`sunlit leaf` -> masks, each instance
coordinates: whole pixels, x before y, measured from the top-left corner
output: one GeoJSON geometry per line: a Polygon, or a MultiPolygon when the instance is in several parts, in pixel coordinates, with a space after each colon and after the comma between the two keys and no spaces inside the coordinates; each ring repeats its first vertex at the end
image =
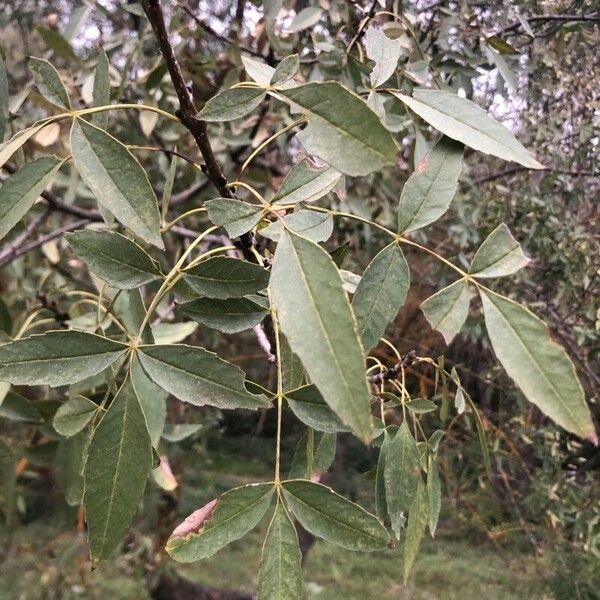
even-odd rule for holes
{"type": "Polygon", "coordinates": [[[208,101],[202,109],[196,116],[199,119],[206,121],[228,121],[243,117],[257,108],[265,97],[267,92],[260,88],[241,87],[228,89],[220,92],[208,101]]]}
{"type": "Polygon", "coordinates": [[[58,433],[66,437],[70,437],[78,433],[85,428],[98,409],[98,405],[82,395],[74,395],[59,407],[53,419],[53,426],[58,433]]]}
{"type": "Polygon", "coordinates": [[[400,39],[391,39],[381,30],[374,27],[370,27],[365,34],[365,45],[368,58],[373,61],[375,64],[370,74],[371,86],[374,88],[379,86],[386,82],[395,72],[402,48],[400,39]]]}
{"type": "Polygon", "coordinates": [[[299,210],[285,216],[280,220],[275,221],[266,227],[260,230],[260,234],[265,237],[274,241],[279,241],[284,226],[295,233],[315,242],[327,241],[333,232],[333,219],[330,214],[307,210],[299,210]]]}
{"type": "Polygon", "coordinates": [[[423,302],[420,307],[432,328],[440,332],[443,336],[446,344],[450,344],[453,339],[458,333],[462,327],[468,315],[470,302],[470,290],[469,285],[465,280],[461,279],[446,287],[436,293],[423,302]]]}
{"type": "Polygon", "coordinates": [[[202,298],[181,304],[181,308],[184,313],[199,323],[228,334],[237,333],[251,328],[259,324],[267,315],[269,311],[262,306],[247,298],[234,298],[222,300],[211,298],[202,298]]]}
{"type": "Polygon", "coordinates": [[[66,110],[71,110],[71,105],[68,94],[62,81],[55,67],[45,60],[40,58],[30,57],[29,62],[29,68],[33,74],[35,83],[42,96],[52,104],[66,110]]]}
{"type": "Polygon", "coordinates": [[[331,167],[327,166],[319,168],[310,166],[309,160],[305,159],[291,168],[277,192],[272,199],[272,204],[294,204],[300,202],[312,202],[317,200],[325,195],[334,188],[342,174],[331,167]]]}
{"type": "Polygon", "coordinates": [[[260,221],[263,210],[260,206],[233,199],[225,198],[218,198],[205,202],[209,218],[214,224],[223,226],[232,238],[238,237],[249,231],[260,221]]]}

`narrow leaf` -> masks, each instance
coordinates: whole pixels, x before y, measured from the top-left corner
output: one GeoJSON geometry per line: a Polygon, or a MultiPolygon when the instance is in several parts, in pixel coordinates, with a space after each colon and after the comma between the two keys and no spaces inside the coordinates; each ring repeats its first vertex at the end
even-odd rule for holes
{"type": "Polygon", "coordinates": [[[270,505],[274,490],[273,484],[268,483],[249,485],[233,489],[213,500],[187,517],[173,532],[167,543],[166,550],[172,558],[179,562],[193,562],[211,556],[228,544],[243,537],[261,521],[270,505]]]}
{"type": "Polygon", "coordinates": [[[210,99],[196,116],[199,119],[211,122],[228,121],[243,117],[257,108],[265,97],[266,93],[262,88],[255,88],[241,87],[223,90],[210,99]]]}
{"type": "Polygon", "coordinates": [[[3,142],[9,121],[9,99],[10,101],[8,82],[5,65],[1,55],[0,58],[0,143],[3,142]]]}
{"type": "Polygon", "coordinates": [[[289,406],[295,416],[308,426],[318,431],[332,433],[348,431],[348,429],[326,403],[318,389],[315,385],[311,384],[286,392],[285,396],[289,406]]]}
{"type": "Polygon", "coordinates": [[[419,481],[415,496],[410,508],[408,523],[404,547],[404,562],[403,566],[404,582],[406,583],[411,570],[419,550],[420,546],[428,521],[428,515],[429,505],[426,486],[422,481],[419,481]]]}
{"type": "Polygon", "coordinates": [[[290,480],[282,483],[284,496],[293,514],[304,527],[313,534],[329,542],[350,550],[363,551],[386,550],[390,542],[390,536],[378,519],[358,505],[337,494],[331,488],[305,480],[290,480]]]}
{"type": "Polygon", "coordinates": [[[162,249],[164,247],[160,234],[160,222],[156,197],[144,170],[138,161],[124,145],[105,131],[79,118],[75,118],[71,130],[71,148],[74,162],[83,180],[90,188],[100,204],[104,206],[126,227],[146,241],[162,249]]]}
{"type": "Polygon", "coordinates": [[[51,182],[61,166],[62,162],[53,157],[42,157],[24,166],[18,171],[9,177],[0,187],[0,240],[18,223],[34,204],[44,190],[51,182]]]}
{"type": "Polygon", "coordinates": [[[487,278],[505,276],[516,272],[528,264],[530,260],[523,252],[519,244],[514,238],[506,225],[502,223],[492,231],[477,250],[470,267],[469,272],[477,278],[487,278]]]}
{"type": "Polygon", "coordinates": [[[97,335],[71,330],[58,330],[17,340],[0,346],[0,380],[20,385],[48,385],[53,387],[70,384],[88,378],[100,372],[115,362],[125,354],[128,346],[97,335]]]}
{"type": "Polygon", "coordinates": [[[436,455],[430,454],[428,458],[427,491],[429,506],[428,512],[429,528],[432,538],[435,534],[441,508],[441,485],[438,468],[436,460],[436,455]]]}
{"type": "Polygon", "coordinates": [[[52,104],[66,110],[71,110],[71,104],[66,90],[55,67],[45,60],[33,57],[29,59],[29,68],[33,75],[35,83],[42,96],[52,104]]]}
{"type": "Polygon", "coordinates": [[[356,332],[356,323],[342,285],[341,277],[329,255],[316,244],[290,232],[284,232],[275,253],[270,284],[281,327],[292,349],[299,357],[312,381],[318,388],[325,400],[345,424],[366,442],[371,438],[371,424],[369,407],[370,393],[366,382],[363,351],[356,332]]]}
{"type": "Polygon", "coordinates": [[[528,168],[539,169],[544,168],[515,138],[509,130],[489,116],[485,111],[469,100],[458,96],[449,92],[429,89],[418,89],[413,92],[413,97],[406,96],[400,93],[393,94],[424,120],[445,135],[483,153],[492,155],[505,160],[516,162],[528,168]]]}
{"type": "Polygon", "coordinates": [[[292,103],[292,107],[305,113],[309,121],[308,126],[296,136],[309,152],[318,156],[342,173],[355,176],[366,175],[383,167],[393,165],[397,149],[395,142],[378,117],[362,99],[336,82],[312,82],[287,90],[281,90],[277,92],[292,103]]]}
{"type": "Polygon", "coordinates": [[[392,528],[398,538],[405,519],[405,514],[413,502],[420,479],[420,456],[416,442],[405,421],[390,442],[387,451],[384,474],[387,506],[391,519],[392,528]]]}
{"type": "MultiPolygon", "coordinates": [[[[109,63],[107,55],[103,49],[99,49],[98,53],[96,66],[94,74],[93,92],[92,93],[94,107],[106,106],[110,104],[110,86],[109,63]]],[[[104,128],[107,126],[108,118],[108,111],[92,114],[92,120],[97,127],[104,128]]]]}
{"type": "Polygon", "coordinates": [[[289,474],[289,479],[310,479],[316,474],[321,474],[327,471],[331,465],[335,457],[336,443],[336,435],[334,434],[313,431],[310,427],[303,435],[298,442],[295,450],[289,474]]]}
{"type": "Polygon", "coordinates": [[[257,600],[300,600],[304,598],[303,590],[301,561],[302,557],[296,530],[283,504],[279,501],[272,519],[263,545],[258,584],[257,600]]]}
{"type": "Polygon", "coordinates": [[[82,230],[65,235],[65,238],[73,250],[84,262],[92,272],[115,288],[124,289],[133,289],[162,277],[161,273],[155,261],[136,243],[124,236],[116,232],[93,230],[82,230]]]}
{"type": "Polygon", "coordinates": [[[398,244],[392,243],[379,252],[367,267],[356,289],[352,302],[352,307],[356,318],[358,331],[364,348],[368,353],[378,343],[389,323],[393,321],[400,309],[404,304],[410,283],[410,277],[408,265],[398,244]]]}
{"type": "Polygon", "coordinates": [[[4,165],[18,149],[22,147],[27,141],[35,135],[49,123],[42,123],[17,132],[8,140],[2,144],[0,144],[0,168],[4,165]]]}
{"type": "Polygon", "coordinates": [[[232,238],[238,237],[249,231],[260,221],[263,210],[260,206],[233,199],[223,198],[218,198],[206,202],[205,205],[207,209],[209,219],[216,225],[223,226],[232,238]]]}
{"type": "Polygon", "coordinates": [[[532,402],[561,427],[572,433],[595,442],[597,438],[595,430],[581,385],[576,375],[575,369],[565,350],[551,339],[546,325],[526,308],[509,299],[494,293],[480,290],[484,311],[486,327],[496,356],[508,374],[521,389],[528,400],[532,402]]]}
{"type": "Polygon", "coordinates": [[[126,379],[94,432],[84,473],[85,488],[83,501],[86,511],[91,557],[96,563],[108,557],[129,527],[138,508],[153,462],[152,447],[143,412],[131,382],[126,379]]]}
{"type": "Polygon", "coordinates": [[[292,21],[286,29],[289,32],[296,33],[314,25],[320,20],[322,13],[322,9],[318,7],[306,7],[299,11],[294,17],[292,21]]]}
{"type": "Polygon", "coordinates": [[[262,290],[266,288],[269,280],[269,273],[262,267],[239,259],[219,256],[201,262],[196,266],[185,271],[184,279],[195,291],[204,296],[221,299],[236,298],[262,290]]]}
{"type": "Polygon", "coordinates": [[[283,59],[276,68],[271,78],[270,84],[273,86],[277,86],[288,82],[298,72],[299,66],[299,59],[298,54],[293,54],[283,59]]]}
{"type": "Polygon", "coordinates": [[[60,440],[56,451],[54,462],[57,468],[57,479],[60,487],[65,497],[67,504],[71,506],[78,506],[83,502],[84,482],[83,473],[88,454],[88,450],[92,437],[92,433],[91,428],[86,428],[71,437],[60,440]]]}
{"type": "Polygon", "coordinates": [[[58,433],[66,437],[70,437],[78,433],[85,428],[98,409],[98,405],[82,395],[75,395],[59,407],[53,419],[53,426],[58,433]]]}
{"type": "Polygon", "coordinates": [[[446,212],[456,192],[458,185],[458,180],[462,167],[463,145],[443,136],[441,139],[417,165],[414,172],[406,182],[402,190],[398,211],[398,230],[401,234],[417,230],[435,221],[446,212]]]}
{"type": "Polygon", "coordinates": [[[241,408],[256,409],[267,405],[266,399],[262,396],[251,394],[244,388],[245,376],[242,370],[203,348],[180,344],[176,345],[156,345],[140,346],[138,357],[145,371],[155,383],[181,400],[197,405],[210,405],[226,409],[241,408]]]}
{"type": "Polygon", "coordinates": [[[289,171],[276,194],[272,200],[272,204],[294,204],[300,202],[308,203],[318,200],[334,188],[342,174],[331,167],[327,166],[320,168],[315,168],[305,159],[297,164],[289,171]]]}
{"type": "Polygon", "coordinates": [[[181,308],[184,313],[197,322],[227,334],[237,333],[251,328],[259,324],[267,315],[269,311],[252,300],[245,298],[237,298],[222,300],[210,298],[202,298],[182,304],[181,308]]]}
{"type": "Polygon", "coordinates": [[[446,287],[436,293],[430,297],[421,304],[421,310],[432,328],[440,332],[443,336],[446,344],[450,344],[454,337],[458,334],[464,323],[468,315],[470,302],[470,289],[468,284],[465,280],[461,279],[446,287]]]}

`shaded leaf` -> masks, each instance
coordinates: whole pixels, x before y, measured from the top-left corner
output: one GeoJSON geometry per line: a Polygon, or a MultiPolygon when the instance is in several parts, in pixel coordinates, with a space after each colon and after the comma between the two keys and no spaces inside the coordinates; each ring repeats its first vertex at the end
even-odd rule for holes
{"type": "Polygon", "coordinates": [[[279,502],[277,506],[266,535],[262,551],[259,575],[257,600],[300,600],[304,599],[302,579],[301,553],[297,534],[294,526],[283,504],[279,502]]]}
{"type": "Polygon", "coordinates": [[[443,336],[447,344],[450,344],[454,337],[458,334],[464,323],[468,315],[470,302],[470,289],[468,284],[463,278],[446,287],[436,293],[423,302],[420,307],[424,315],[432,328],[440,332],[443,336]]]}
{"type": "Polygon", "coordinates": [[[189,317],[202,324],[227,334],[237,333],[251,328],[259,324],[267,315],[269,311],[258,304],[246,298],[238,298],[223,300],[208,298],[202,298],[182,304],[180,308],[189,317]]]}
{"type": "Polygon", "coordinates": [[[427,493],[429,505],[428,512],[429,530],[432,538],[435,534],[441,508],[441,485],[438,468],[435,454],[429,454],[428,459],[427,486],[427,493]]]}
{"type": "Polygon", "coordinates": [[[268,509],[275,489],[271,483],[245,485],[231,490],[210,502],[187,517],[173,532],[167,543],[166,550],[173,559],[179,562],[192,562],[209,557],[228,544],[243,537],[261,521],[268,509]]]}
{"type": "Polygon", "coordinates": [[[86,511],[91,558],[96,563],[108,557],[129,527],[137,510],[153,465],[152,446],[145,419],[139,400],[128,378],[123,384],[94,432],[84,472],[85,489],[83,501],[86,511]]]}
{"type": "Polygon", "coordinates": [[[109,231],[89,230],[82,230],[66,234],[65,238],[73,250],[84,262],[92,272],[115,288],[124,289],[133,289],[162,277],[162,275],[155,261],[137,244],[121,234],[109,231]]]}
{"type": "Polygon", "coordinates": [[[472,261],[469,271],[472,275],[478,278],[487,278],[505,276],[514,273],[528,264],[530,260],[523,252],[519,244],[512,235],[506,224],[502,223],[491,232],[478,249],[472,261]]]}
{"type": "Polygon", "coordinates": [[[298,419],[308,426],[319,431],[330,433],[334,433],[349,430],[329,407],[326,403],[318,389],[315,385],[309,384],[285,393],[285,397],[290,408],[298,419]]]}
{"type": "Polygon", "coordinates": [[[162,322],[151,326],[153,336],[156,343],[161,344],[165,344],[180,343],[195,332],[198,328],[198,324],[190,321],[184,322],[176,322],[168,323],[162,322]]]}
{"type": "Polygon", "coordinates": [[[30,400],[11,390],[7,393],[0,406],[0,417],[15,421],[31,423],[43,423],[44,419],[36,407],[30,400]]]}
{"type": "Polygon", "coordinates": [[[486,327],[495,354],[507,373],[521,389],[528,400],[532,402],[561,427],[572,433],[595,442],[597,438],[595,430],[580,382],[577,377],[573,364],[563,349],[551,339],[546,325],[526,308],[507,298],[479,289],[483,304],[486,327]]]}
{"type": "Polygon", "coordinates": [[[336,434],[313,431],[310,427],[303,435],[297,443],[289,473],[289,478],[294,479],[298,478],[309,479],[314,475],[326,472],[329,468],[334,460],[336,447],[336,434]]]}
{"type": "Polygon", "coordinates": [[[247,203],[239,200],[224,198],[218,198],[205,202],[209,219],[216,225],[223,226],[232,238],[238,237],[249,231],[260,221],[263,210],[261,206],[247,203]]]}
{"type": "Polygon", "coordinates": [[[92,432],[91,427],[80,431],[71,437],[60,440],[57,447],[54,463],[57,468],[57,479],[60,487],[65,497],[67,504],[71,506],[78,506],[83,502],[84,480],[83,473],[88,454],[88,450],[92,437],[92,432]]]}
{"type": "Polygon", "coordinates": [[[155,383],[179,399],[195,405],[210,405],[226,409],[240,408],[255,409],[266,406],[267,402],[264,396],[255,395],[248,392],[244,386],[245,376],[242,370],[203,348],[180,344],[176,345],[156,345],[140,346],[138,356],[141,364],[146,372],[155,383]]]}
{"type": "Polygon", "coordinates": [[[5,65],[1,55],[0,57],[0,143],[3,142],[9,120],[9,91],[8,82],[5,65]]]}
{"type": "Polygon", "coordinates": [[[304,384],[304,369],[302,364],[298,357],[292,351],[284,335],[280,333],[279,339],[282,382],[283,391],[295,390],[304,384]]]}
{"type": "Polygon", "coordinates": [[[276,68],[270,80],[270,85],[275,86],[287,83],[298,72],[299,66],[299,59],[298,54],[293,54],[283,59],[276,68]]]}
{"type": "Polygon", "coordinates": [[[437,405],[433,402],[427,399],[423,398],[419,398],[409,401],[411,402],[406,403],[406,407],[412,412],[416,414],[425,414],[437,410],[437,405]]]}
{"type": "Polygon", "coordinates": [[[368,352],[378,343],[389,323],[393,321],[400,309],[404,304],[410,283],[410,277],[408,265],[398,244],[392,243],[376,255],[366,269],[356,289],[352,302],[352,306],[356,319],[358,332],[361,337],[364,349],[368,352]]]}
{"type": "Polygon", "coordinates": [[[0,380],[22,385],[49,385],[53,387],[70,384],[99,373],[122,357],[127,349],[125,345],[97,335],[73,330],[60,330],[16,340],[0,346],[0,380]]]}
{"type": "Polygon", "coordinates": [[[326,252],[316,244],[291,232],[285,231],[277,247],[273,264],[270,284],[281,328],[287,338],[291,348],[299,357],[310,378],[318,388],[327,403],[346,424],[364,441],[369,441],[371,436],[371,424],[369,407],[370,393],[366,382],[363,351],[356,333],[356,324],[344,290],[339,272],[326,252]]]}
{"type": "Polygon", "coordinates": [[[393,165],[397,149],[395,142],[378,117],[362,99],[336,82],[313,82],[286,90],[281,90],[277,93],[292,103],[292,107],[305,113],[309,122],[307,127],[296,136],[309,152],[318,156],[343,173],[356,176],[366,175],[383,167],[393,165]]]}
{"type": "Polygon", "coordinates": [[[98,405],[82,395],[74,395],[61,405],[55,414],[53,420],[53,426],[58,433],[66,437],[70,437],[78,433],[85,428],[98,409],[98,405]]]}
{"type": "Polygon", "coordinates": [[[322,13],[322,9],[318,7],[306,7],[298,12],[294,17],[289,25],[286,29],[289,32],[296,33],[313,26],[320,20],[322,13]]]}
{"type": "Polygon", "coordinates": [[[330,487],[304,480],[291,480],[283,482],[282,486],[284,496],[292,512],[305,529],[313,534],[329,542],[350,550],[363,551],[386,550],[390,542],[389,534],[377,518],[358,505],[337,494],[330,487]]]}
{"type": "Polygon", "coordinates": [[[62,162],[53,157],[41,157],[27,164],[3,182],[0,188],[0,239],[4,237],[23,217],[34,204],[44,190],[51,182],[61,166],[62,162]]]}
{"type": "Polygon", "coordinates": [[[98,202],[104,206],[126,227],[146,241],[162,249],[164,247],[160,234],[160,222],[156,197],[144,170],[138,161],[124,145],[105,131],[79,118],[74,118],[71,130],[71,148],[74,162],[83,180],[97,198],[98,202]]]}
{"type": "Polygon", "coordinates": [[[306,158],[291,168],[272,200],[272,204],[294,204],[300,202],[312,202],[317,200],[325,195],[332,190],[341,177],[341,173],[331,167],[327,166],[320,168],[314,168],[306,158]]]}
{"type": "Polygon", "coordinates": [[[448,137],[457,140],[474,149],[509,161],[513,161],[531,169],[540,169],[544,167],[519,143],[508,129],[490,117],[487,112],[469,100],[458,96],[449,92],[429,89],[418,89],[413,92],[413,97],[406,96],[400,93],[393,94],[428,123],[448,137]]]}
{"type": "Polygon", "coordinates": [[[462,169],[463,145],[446,137],[442,137],[438,142],[419,163],[403,187],[398,208],[398,230],[401,234],[417,230],[435,221],[446,212],[456,192],[458,185],[458,179],[462,169]]]}
{"type": "Polygon", "coordinates": [[[0,144],[0,168],[10,159],[13,154],[31,138],[48,124],[44,121],[43,123],[29,127],[29,128],[16,132],[11,138],[2,144],[0,144]]]}
{"type": "Polygon", "coordinates": [[[33,57],[29,58],[29,68],[33,75],[35,83],[39,91],[48,102],[66,110],[71,110],[71,104],[66,90],[55,67],[45,60],[33,57]]]}
{"type": "MultiPolygon", "coordinates": [[[[96,107],[110,105],[110,87],[109,64],[108,57],[103,49],[99,49],[98,53],[96,66],[94,74],[93,92],[93,105],[96,107]]],[[[108,112],[100,112],[92,115],[92,122],[99,127],[104,128],[107,126],[108,118],[108,112]]]]}
{"type": "Polygon", "coordinates": [[[251,112],[258,107],[267,94],[262,88],[239,87],[223,90],[210,99],[196,116],[196,118],[209,122],[228,121],[240,118],[251,112]]]}
{"type": "Polygon", "coordinates": [[[389,443],[386,457],[384,474],[387,506],[391,519],[392,528],[398,538],[405,519],[405,514],[413,502],[420,479],[420,454],[416,442],[405,421],[398,430],[396,434],[389,443]]]}
{"type": "Polygon", "coordinates": [[[427,488],[423,482],[419,481],[415,496],[410,508],[406,536],[404,544],[404,562],[403,566],[404,582],[406,583],[411,570],[419,550],[420,546],[428,521],[428,516],[429,504],[427,494],[427,488]]]}
{"type": "Polygon", "coordinates": [[[268,285],[269,277],[268,271],[258,265],[235,258],[219,256],[201,262],[190,269],[186,269],[184,273],[184,279],[195,291],[204,296],[220,299],[236,298],[265,289],[268,285]]]}

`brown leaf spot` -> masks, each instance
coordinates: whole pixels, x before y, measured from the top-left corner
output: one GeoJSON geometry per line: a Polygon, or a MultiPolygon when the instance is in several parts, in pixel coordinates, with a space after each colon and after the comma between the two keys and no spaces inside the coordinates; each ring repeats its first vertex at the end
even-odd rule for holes
{"type": "Polygon", "coordinates": [[[170,537],[170,539],[174,537],[181,537],[189,534],[198,532],[204,526],[205,522],[209,519],[219,503],[219,499],[214,499],[199,509],[190,514],[186,519],[175,528],[170,537]]]}

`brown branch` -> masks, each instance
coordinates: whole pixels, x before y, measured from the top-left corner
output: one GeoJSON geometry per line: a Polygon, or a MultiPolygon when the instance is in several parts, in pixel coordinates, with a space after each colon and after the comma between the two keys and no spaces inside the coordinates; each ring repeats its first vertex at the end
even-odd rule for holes
{"type": "MultiPolygon", "coordinates": [[[[516,166],[503,171],[484,176],[477,179],[473,182],[477,185],[489,182],[503,177],[512,175],[520,172],[533,170],[523,166],[516,166]]],[[[558,174],[561,174],[574,177],[599,177],[600,173],[598,173],[587,171],[565,170],[549,167],[544,169],[535,169],[535,170],[558,174]]]]}
{"type": "Polygon", "coordinates": [[[5,261],[10,262],[21,246],[23,246],[36,230],[40,226],[45,222],[52,212],[52,210],[49,206],[45,211],[41,213],[34,219],[28,225],[23,232],[5,245],[0,252],[0,265],[6,264],[5,261]]]}
{"type": "Polygon", "coordinates": [[[410,366],[416,359],[416,350],[411,350],[401,358],[403,359],[385,372],[376,374],[369,377],[369,381],[372,383],[378,383],[395,379],[400,375],[403,369],[410,366]]]}

